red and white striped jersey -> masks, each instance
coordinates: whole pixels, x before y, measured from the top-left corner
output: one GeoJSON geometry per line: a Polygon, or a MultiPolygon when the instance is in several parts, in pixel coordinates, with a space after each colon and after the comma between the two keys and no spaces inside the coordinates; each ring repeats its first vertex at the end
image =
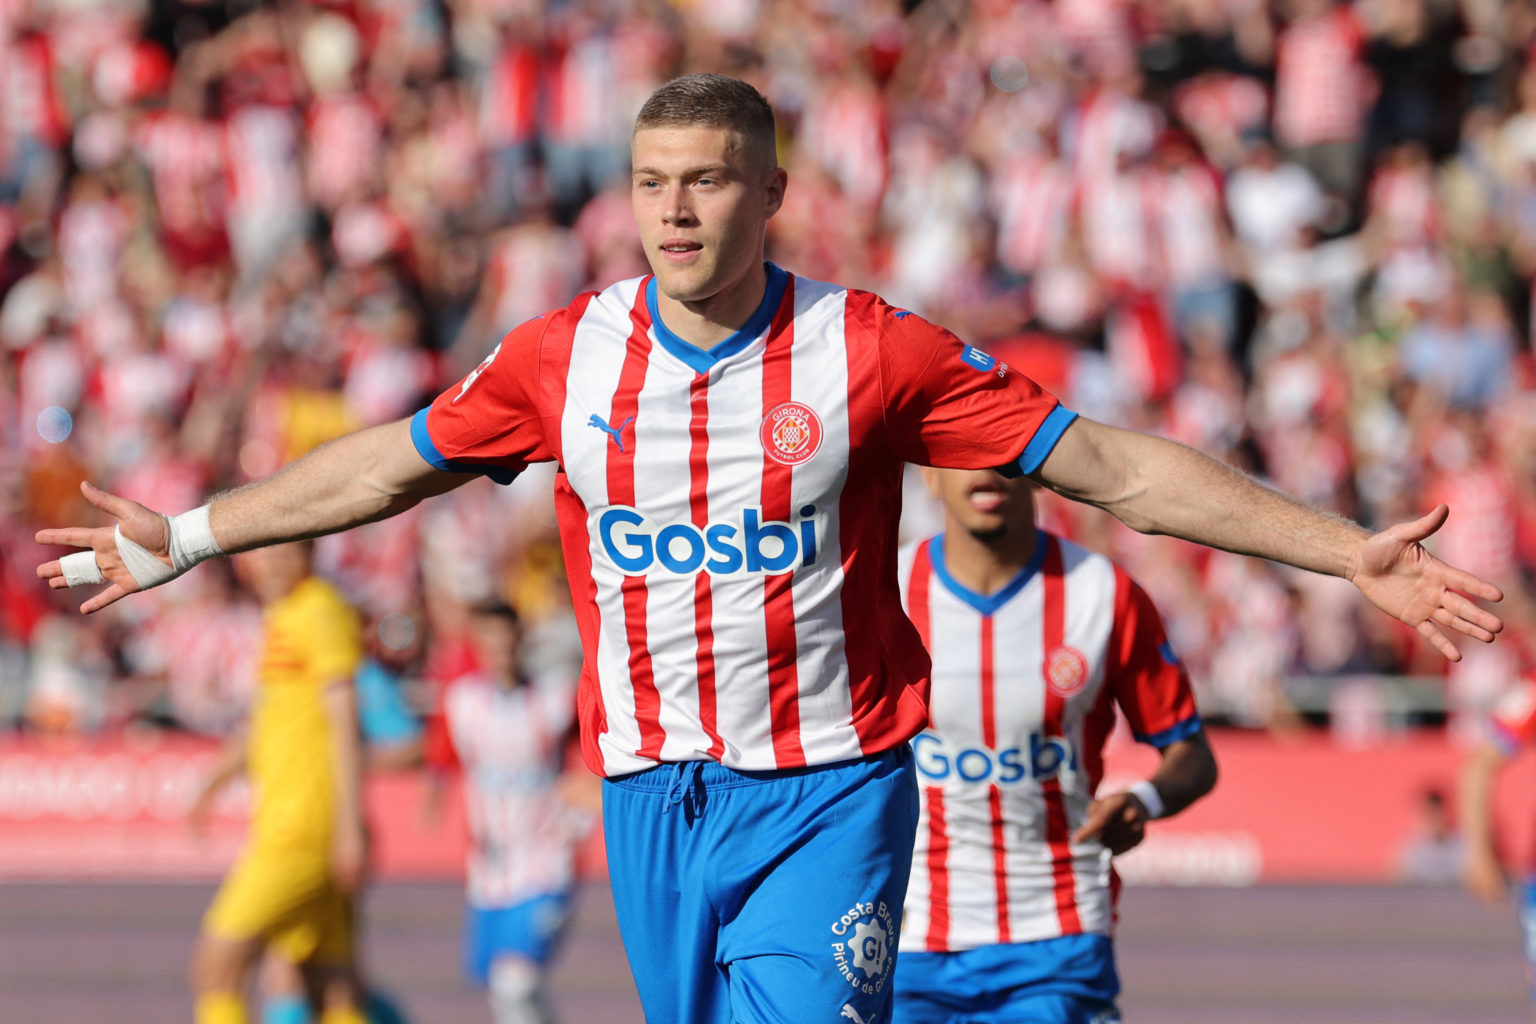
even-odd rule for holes
{"type": "Polygon", "coordinates": [[[506,907],[567,887],[574,878],[574,847],[581,830],[578,814],[559,797],[558,781],[563,765],[564,741],[575,715],[574,688],[549,677],[512,689],[501,688],[490,677],[474,673],[449,683],[443,697],[443,713],[452,753],[462,773],[465,807],[471,838],[467,859],[467,898],[475,907],[506,907]]]}
{"type": "Polygon", "coordinates": [[[555,461],[557,515],[585,656],[580,696],[583,754],[592,770],[612,777],[671,761],[713,759],[737,769],[762,770],[823,764],[876,753],[911,739],[927,721],[928,659],[910,622],[902,615],[895,566],[903,462],[985,469],[1015,463],[1032,472],[1075,416],[1033,382],[908,311],[893,308],[871,294],[792,276],[771,265],[763,306],[740,331],[706,352],[682,341],[659,321],[652,277],[624,281],[514,329],[475,371],[417,415],[411,428],[418,452],[437,468],[483,471],[504,481],[532,462],[555,461]]]}
{"type": "Polygon", "coordinates": [[[1508,754],[1514,754],[1525,747],[1536,744],[1536,672],[1527,672],[1517,681],[1511,683],[1493,708],[1490,720],[1490,728],[1494,742],[1508,754]]]}
{"type": "Polygon", "coordinates": [[[1155,606],[1123,570],[1102,556],[1042,531],[1032,563],[1004,588],[989,597],[971,592],[954,580],[944,568],[943,535],[901,549],[899,567],[905,605],[934,658],[931,724],[913,743],[921,790],[920,816],[901,939],[903,950],[942,952],[1085,933],[1110,934],[1117,886],[1108,851],[1098,842],[1072,846],[1068,837],[1081,825],[1103,772],[1103,749],[1120,707],[1137,739],[1160,747],[1196,733],[1200,724],[1186,673],[1171,651],[1155,606]]]}
{"type": "Polygon", "coordinates": [[[1299,147],[1357,139],[1367,107],[1367,73],[1361,62],[1364,40],[1361,24],[1351,6],[1345,3],[1317,16],[1300,18],[1281,31],[1276,42],[1276,77],[1274,115],[1275,135],[1282,145],[1299,147]]]}

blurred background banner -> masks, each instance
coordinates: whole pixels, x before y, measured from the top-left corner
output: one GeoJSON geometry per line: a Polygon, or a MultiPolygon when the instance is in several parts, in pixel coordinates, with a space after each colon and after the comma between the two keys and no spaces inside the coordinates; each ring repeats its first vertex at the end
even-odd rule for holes
{"type": "MultiPolygon", "coordinates": [[[[1245,886],[1263,883],[1452,883],[1459,868],[1459,849],[1443,806],[1453,790],[1462,751],[1441,732],[1418,731],[1381,737],[1364,744],[1343,742],[1325,733],[1298,734],[1282,741],[1238,730],[1217,730],[1211,735],[1223,774],[1215,792],[1186,813],[1157,825],[1142,846],[1116,862],[1128,885],[1245,886]]],[[[0,739],[0,881],[82,879],[207,880],[219,877],[240,849],[249,795],[239,786],[224,795],[201,834],[190,827],[187,814],[218,748],[212,741],[171,735],[74,740],[0,739]]],[[[438,817],[425,816],[427,782],[419,772],[381,772],[368,780],[367,802],[377,876],[385,880],[453,880],[462,876],[466,826],[457,787],[450,788],[438,817]]],[[[1536,829],[1527,810],[1536,798],[1536,757],[1524,754],[1502,778],[1498,803],[1504,843],[1516,863],[1527,864],[1536,829]]],[[[1157,753],[1127,741],[1110,752],[1105,787],[1112,789],[1151,773],[1157,753]]],[[[588,879],[606,876],[598,828],[583,848],[582,871],[588,879]]]]}

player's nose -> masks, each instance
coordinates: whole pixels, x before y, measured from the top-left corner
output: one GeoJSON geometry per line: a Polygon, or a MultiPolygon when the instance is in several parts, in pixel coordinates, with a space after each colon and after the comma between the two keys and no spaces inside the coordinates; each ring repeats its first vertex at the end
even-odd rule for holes
{"type": "Polygon", "coordinates": [[[666,223],[671,224],[686,224],[694,222],[694,217],[689,203],[686,189],[680,188],[673,188],[668,191],[663,207],[663,216],[666,223]]]}

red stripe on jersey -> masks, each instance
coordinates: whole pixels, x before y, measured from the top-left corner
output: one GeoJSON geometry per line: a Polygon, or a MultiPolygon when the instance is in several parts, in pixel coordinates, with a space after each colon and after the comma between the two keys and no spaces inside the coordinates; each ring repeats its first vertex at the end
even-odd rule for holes
{"type": "MultiPolygon", "coordinates": [[[[1052,854],[1052,869],[1059,925],[1063,935],[1082,933],[1082,926],[1075,904],[1075,882],[1070,845],[1070,831],[1059,779],[1052,777],[1041,782],[1046,811],[1046,838],[1052,854]]],[[[1043,645],[1046,657],[1063,645],[1065,637],[1066,585],[1061,547],[1056,538],[1041,536],[1047,544],[1043,568],[1044,605],[1043,612],[1043,645]]],[[[1046,737],[1062,736],[1065,701],[1050,685],[1045,666],[1041,665],[1044,694],[1042,732],[1046,737]]]]}
{"type": "MultiPolygon", "coordinates": [[[[800,737],[798,651],[792,593],[793,573],[766,576],[764,583],[764,604],[771,727],[777,768],[802,767],[806,762],[800,737]]],[[[793,342],[794,283],[791,278],[771,326],[763,358],[763,415],[792,398],[791,357],[793,342]]],[[[764,521],[791,521],[792,468],[772,458],[764,451],[760,502],[764,521]]]]}
{"type": "Polygon", "coordinates": [[[994,856],[994,877],[996,893],[998,942],[1007,943],[1011,941],[1010,910],[1007,883],[1008,878],[1006,845],[1001,791],[999,786],[994,784],[989,787],[989,808],[992,824],[992,836],[994,856]]]}
{"type": "MultiPolygon", "coordinates": [[[[659,760],[665,734],[659,722],[660,698],[655,682],[648,641],[647,616],[648,590],[644,576],[626,576],[621,585],[626,635],[629,649],[628,672],[633,689],[636,718],[641,740],[637,755],[659,760]]],[[[638,394],[644,383],[651,346],[649,338],[649,317],[644,298],[646,290],[643,286],[637,292],[636,304],[631,312],[632,329],[608,421],[622,431],[622,425],[633,420],[638,410],[638,394]]],[[[634,506],[636,500],[633,460],[634,451],[620,452],[617,444],[607,448],[607,491],[610,504],[634,506]]]]}
{"type": "MultiPolygon", "coordinates": [[[[724,744],[717,730],[717,698],[714,653],[713,606],[710,576],[706,571],[695,575],[695,611],[700,724],[711,740],[709,754],[718,760],[724,751],[724,744]]],[[[707,494],[708,472],[708,375],[701,374],[695,377],[690,387],[692,414],[690,425],[690,510],[693,523],[702,530],[707,527],[709,520],[707,494]]]]}
{"type": "Polygon", "coordinates": [[[929,647],[931,643],[929,592],[932,575],[931,568],[931,538],[921,542],[915,550],[913,562],[910,570],[907,594],[907,609],[909,617],[918,631],[925,648],[929,647]]]}
{"type": "Polygon", "coordinates": [[[947,868],[948,836],[946,829],[943,790],[937,786],[925,786],[927,814],[930,828],[927,864],[929,887],[930,918],[925,948],[929,951],[941,952],[947,950],[950,924],[949,903],[949,880],[947,868]]]}
{"type": "MultiPolygon", "coordinates": [[[[980,702],[983,745],[991,750],[997,748],[997,724],[994,623],[991,615],[983,615],[980,624],[980,702]]],[[[1007,884],[1007,861],[1001,791],[996,784],[989,786],[989,808],[992,832],[997,913],[998,942],[1010,942],[1009,907],[1007,884]]]]}
{"type": "Polygon", "coordinates": [[[991,750],[997,747],[996,724],[995,663],[994,625],[991,615],[982,615],[980,623],[980,708],[983,745],[991,750]]]}

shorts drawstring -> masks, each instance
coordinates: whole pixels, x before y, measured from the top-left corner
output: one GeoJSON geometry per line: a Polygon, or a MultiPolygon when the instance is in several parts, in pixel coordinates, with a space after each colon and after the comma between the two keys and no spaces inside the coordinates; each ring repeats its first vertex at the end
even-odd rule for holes
{"type": "Polygon", "coordinates": [[[663,807],[664,813],[669,813],[674,806],[681,806],[690,819],[696,817],[702,809],[703,801],[698,798],[698,792],[702,786],[702,772],[706,762],[696,760],[676,763],[677,774],[668,787],[666,793],[666,802],[663,807]]]}

